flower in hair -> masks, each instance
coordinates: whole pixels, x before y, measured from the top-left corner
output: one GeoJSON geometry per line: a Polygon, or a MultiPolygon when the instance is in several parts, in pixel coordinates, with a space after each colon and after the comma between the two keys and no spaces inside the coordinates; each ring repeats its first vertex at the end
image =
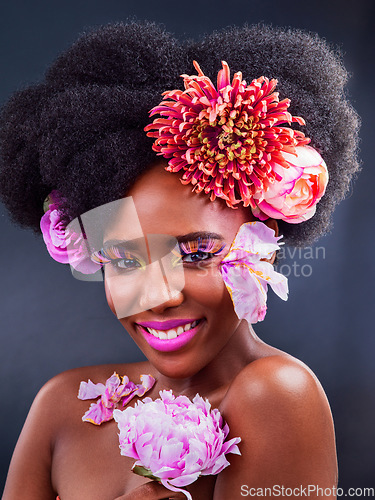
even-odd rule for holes
{"type": "Polygon", "coordinates": [[[67,229],[66,224],[63,220],[61,211],[59,209],[64,199],[58,190],[53,190],[48,196],[44,202],[43,207],[45,212],[40,221],[40,226],[44,241],[51,257],[59,263],[69,263],[77,270],[83,273],[90,274],[95,273],[101,266],[93,261],[89,258],[85,240],[82,233],[78,234],[67,229]]]}
{"type": "Polygon", "coordinates": [[[140,375],[141,384],[135,384],[129,380],[128,376],[119,376],[116,372],[108,379],[105,384],[99,383],[95,384],[89,380],[86,382],[82,381],[79,389],[78,398],[82,400],[100,398],[96,403],[92,403],[89,409],[82,418],[82,420],[98,425],[113,418],[113,411],[121,401],[123,407],[135,396],[141,397],[154,386],[155,380],[151,375],[140,375]]]}
{"type": "Polygon", "coordinates": [[[271,259],[274,251],[280,249],[278,241],[282,236],[276,237],[273,230],[262,222],[256,221],[242,224],[232,244],[228,253],[220,263],[220,269],[225,284],[231,296],[237,316],[241,319],[245,319],[251,324],[264,320],[267,308],[267,289],[269,284],[278,296],[284,300],[288,299],[288,285],[287,278],[274,270],[273,265],[263,259],[271,259]]]}
{"type": "Polygon", "coordinates": [[[237,445],[241,440],[238,436],[226,441],[229,431],[229,427],[224,421],[218,409],[211,409],[210,403],[197,394],[192,401],[184,395],[175,397],[171,391],[160,391],[160,398],[153,400],[149,397],[137,402],[134,407],[129,407],[122,411],[114,410],[114,418],[118,425],[120,431],[119,435],[121,454],[137,460],[133,466],[133,471],[138,474],[158,481],[171,491],[184,493],[188,499],[192,500],[190,493],[179,487],[191,484],[202,475],[217,475],[225,468],[230,465],[225,455],[229,453],[241,454],[237,445]]]}
{"type": "Polygon", "coordinates": [[[163,93],[164,100],[150,111],[151,116],[157,114],[162,115],[144,128],[148,136],[156,138],[152,149],[169,160],[166,170],[173,172],[183,171],[181,182],[185,184],[191,183],[195,191],[209,193],[211,201],[218,197],[223,198],[230,208],[242,201],[244,205],[256,209],[255,195],[263,194],[277,181],[281,180],[290,165],[282,153],[295,154],[296,145],[306,145],[311,141],[301,132],[284,125],[294,123],[305,125],[303,118],[292,116],[287,110],[290,104],[290,99],[279,100],[278,94],[275,90],[277,80],[262,76],[252,81],[248,86],[241,72],[236,73],[231,83],[229,65],[223,60],[217,79],[217,89],[208,77],[204,75],[196,61],[193,62],[199,75],[183,75],[185,90],[171,90],[163,93]]]}
{"type": "Polygon", "coordinates": [[[298,223],[303,222],[311,218],[316,213],[316,205],[320,200],[325,192],[329,177],[327,166],[318,152],[311,147],[307,146],[296,146],[296,156],[287,153],[283,153],[283,157],[290,165],[289,169],[284,169],[278,164],[274,164],[274,170],[279,173],[282,179],[270,185],[268,190],[263,193],[257,193],[254,197],[257,207],[251,211],[259,220],[265,220],[269,217],[276,219],[281,219],[289,223],[298,223]]]}

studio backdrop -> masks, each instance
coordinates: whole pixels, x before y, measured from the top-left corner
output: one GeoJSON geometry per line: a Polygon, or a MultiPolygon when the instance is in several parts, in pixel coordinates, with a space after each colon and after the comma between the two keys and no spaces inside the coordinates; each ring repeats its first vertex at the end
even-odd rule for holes
{"type": "MultiPolygon", "coordinates": [[[[374,2],[362,0],[304,2],[287,0],[282,2],[249,0],[189,2],[139,0],[67,1],[62,2],[13,0],[0,5],[0,100],[3,104],[14,91],[41,80],[48,65],[84,31],[109,22],[124,21],[134,17],[161,23],[179,39],[187,38],[235,24],[263,22],[279,26],[290,26],[316,32],[343,52],[345,64],[352,74],[348,87],[348,95],[362,120],[361,137],[362,170],[347,197],[335,211],[333,231],[306,249],[287,248],[279,255],[278,270],[289,278],[290,299],[284,303],[270,291],[267,317],[253,328],[264,341],[299,358],[313,370],[323,385],[331,406],[335,424],[339,466],[339,486],[343,488],[375,487],[375,372],[374,291],[374,189],[375,183],[373,125],[374,108],[373,85],[375,76],[374,55],[374,2]]],[[[4,483],[12,452],[30,406],[37,392],[48,379],[65,370],[78,366],[139,361],[144,357],[108,308],[102,282],[79,281],[73,278],[69,266],[57,263],[49,256],[42,238],[11,223],[4,207],[0,205],[1,261],[0,339],[1,420],[0,485],[4,483]]]]}

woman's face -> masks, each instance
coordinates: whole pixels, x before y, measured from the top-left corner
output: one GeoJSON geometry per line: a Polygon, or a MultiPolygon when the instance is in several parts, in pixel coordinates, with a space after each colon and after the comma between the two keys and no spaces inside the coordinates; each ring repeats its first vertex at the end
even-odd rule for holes
{"type": "MultiPolygon", "coordinates": [[[[216,357],[235,333],[240,323],[235,313],[231,299],[220,273],[219,264],[228,251],[237,231],[244,222],[255,220],[249,208],[230,209],[221,198],[210,202],[208,195],[191,192],[191,185],[184,185],[180,182],[179,175],[166,172],[163,163],[159,163],[142,175],[127,195],[132,197],[144,235],[155,234],[169,235],[176,238],[182,247],[182,267],[184,274],[184,287],[156,305],[146,301],[145,309],[120,319],[120,321],[148,359],[158,371],[170,377],[181,378],[190,377],[197,373],[216,357]],[[175,337],[175,331],[178,337],[169,340],[164,337],[175,337]]],[[[115,224],[107,232],[105,239],[123,239],[129,220],[120,214],[115,224]]],[[[106,295],[111,310],[116,314],[112,296],[106,279],[106,295]]],[[[144,293],[154,292],[155,283],[144,293]]]]}

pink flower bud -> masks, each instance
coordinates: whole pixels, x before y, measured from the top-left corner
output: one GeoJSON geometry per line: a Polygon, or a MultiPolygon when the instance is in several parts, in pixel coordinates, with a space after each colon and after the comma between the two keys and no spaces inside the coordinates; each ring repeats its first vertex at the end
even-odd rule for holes
{"type": "Polygon", "coordinates": [[[318,152],[312,147],[305,145],[295,147],[297,156],[284,152],[280,153],[290,166],[285,168],[277,164],[273,166],[274,171],[280,175],[281,179],[269,184],[268,189],[264,192],[255,194],[254,197],[257,207],[252,210],[253,214],[262,221],[269,218],[280,219],[290,223],[298,223],[303,222],[311,218],[315,213],[317,204],[324,194],[329,178],[327,167],[324,161],[318,152]]]}

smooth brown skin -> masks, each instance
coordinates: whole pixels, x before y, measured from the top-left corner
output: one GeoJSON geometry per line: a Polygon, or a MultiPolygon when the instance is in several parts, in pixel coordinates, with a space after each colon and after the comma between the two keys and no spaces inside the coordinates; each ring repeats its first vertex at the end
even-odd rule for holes
{"type": "MultiPolygon", "coordinates": [[[[91,402],[76,399],[80,381],[104,382],[115,371],[137,382],[141,373],[151,373],[156,379],[156,384],[147,395],[156,399],[161,389],[172,389],[175,395],[182,394],[192,397],[197,393],[209,399],[213,407],[219,408],[230,428],[230,437],[241,436],[240,455],[227,455],[231,464],[217,476],[204,476],[188,487],[194,500],[234,500],[242,498],[241,484],[253,488],[263,488],[278,485],[291,488],[310,485],[326,488],[337,486],[337,465],[333,422],[327,398],[317,378],[304,363],[260,340],[246,321],[239,320],[218,269],[223,253],[205,264],[205,277],[193,265],[185,268],[185,288],[175,298],[161,305],[120,320],[120,321],[150,361],[141,363],[84,367],[65,372],[53,378],[41,389],[32,406],[13,455],[3,500],[55,500],[57,492],[63,500],[145,500],[186,498],[132,473],[133,460],[120,455],[117,424],[113,421],[97,426],[80,420],[91,402]],[[199,333],[185,346],[178,351],[166,353],[156,351],[147,344],[134,324],[140,321],[165,320],[173,318],[201,318],[205,320],[199,333]]],[[[212,231],[223,235],[227,250],[242,223],[253,219],[249,208],[229,209],[221,199],[211,203],[206,195],[193,193],[179,182],[179,176],[170,174],[158,164],[139,179],[128,195],[133,196],[144,233],[163,233],[175,236],[196,231],[212,231]]],[[[107,237],[120,237],[121,226],[110,228],[107,237]]],[[[266,223],[278,233],[277,222],[269,219],[266,223]]],[[[115,311],[107,286],[106,295],[110,308],[115,311]]]]}

